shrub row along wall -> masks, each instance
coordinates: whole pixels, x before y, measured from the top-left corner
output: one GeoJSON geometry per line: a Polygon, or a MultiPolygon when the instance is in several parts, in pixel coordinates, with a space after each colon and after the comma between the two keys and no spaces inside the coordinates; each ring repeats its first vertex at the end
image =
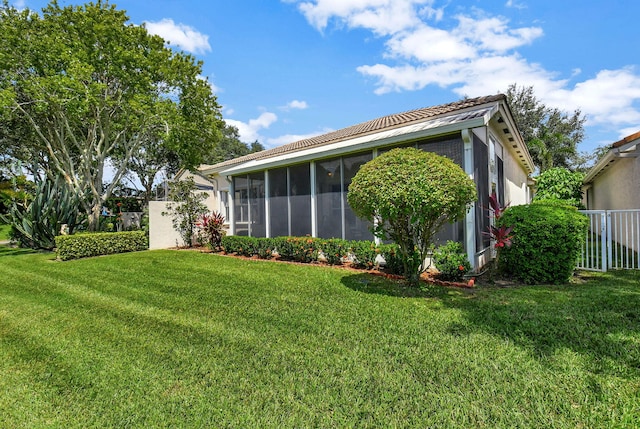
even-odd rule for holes
{"type": "Polygon", "coordinates": [[[334,265],[338,265],[348,261],[355,267],[359,268],[372,269],[378,266],[378,255],[382,256],[387,271],[398,274],[402,272],[402,263],[396,245],[380,245],[367,241],[353,241],[338,239],[326,239],[307,237],[289,237],[259,238],[243,236],[224,236],[222,240],[222,249],[226,252],[248,257],[256,256],[265,259],[278,255],[281,259],[306,263],[319,261],[334,265]]]}
{"type": "Polygon", "coordinates": [[[143,231],[126,231],[128,232],[81,234],[57,236],[55,239],[58,259],[63,260],[77,259],[87,257],[144,250],[148,250],[148,235],[143,231]]]}

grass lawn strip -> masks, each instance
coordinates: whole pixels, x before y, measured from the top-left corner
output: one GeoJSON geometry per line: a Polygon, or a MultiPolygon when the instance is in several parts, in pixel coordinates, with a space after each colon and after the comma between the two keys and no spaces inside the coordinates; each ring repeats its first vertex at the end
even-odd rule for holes
{"type": "Polygon", "coordinates": [[[382,278],[338,269],[243,260],[193,252],[158,251],[134,253],[60,263],[47,254],[12,254],[9,249],[0,251],[0,388],[0,427],[191,427],[205,425],[220,427],[632,427],[640,426],[640,277],[636,271],[588,275],[583,284],[513,288],[479,288],[473,293],[434,287],[417,292],[382,278]]]}

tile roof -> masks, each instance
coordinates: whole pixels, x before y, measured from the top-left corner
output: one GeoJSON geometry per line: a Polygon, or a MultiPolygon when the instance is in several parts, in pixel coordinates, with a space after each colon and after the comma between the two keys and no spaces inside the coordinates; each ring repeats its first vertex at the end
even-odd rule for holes
{"type": "Polygon", "coordinates": [[[611,148],[617,148],[622,146],[635,140],[640,138],[640,131],[625,137],[622,139],[612,144],[611,148]]]}
{"type": "Polygon", "coordinates": [[[466,99],[451,103],[408,111],[401,113],[385,116],[315,137],[301,140],[263,151],[250,154],[207,167],[215,169],[229,167],[246,162],[275,156],[350,139],[356,137],[411,124],[438,116],[475,107],[483,104],[505,100],[506,96],[502,94],[466,99]]]}

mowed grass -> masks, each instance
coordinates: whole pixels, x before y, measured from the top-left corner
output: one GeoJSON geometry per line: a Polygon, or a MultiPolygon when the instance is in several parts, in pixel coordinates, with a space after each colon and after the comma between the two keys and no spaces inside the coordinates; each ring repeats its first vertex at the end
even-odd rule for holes
{"type": "Polygon", "coordinates": [[[50,254],[33,254],[0,247],[0,428],[81,427],[316,427],[631,428],[640,427],[640,276],[637,271],[584,275],[580,282],[571,285],[500,288],[483,286],[472,292],[439,288],[416,291],[378,277],[340,269],[238,259],[186,251],[152,251],[57,263],[50,254]]]}

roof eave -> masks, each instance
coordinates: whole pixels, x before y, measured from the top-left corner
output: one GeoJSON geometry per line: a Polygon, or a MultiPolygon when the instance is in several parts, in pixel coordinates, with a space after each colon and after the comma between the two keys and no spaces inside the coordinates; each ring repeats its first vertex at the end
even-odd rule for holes
{"type": "MultiPolygon", "coordinates": [[[[391,145],[405,141],[440,135],[449,134],[463,129],[479,127],[487,124],[487,119],[486,115],[479,117],[453,124],[421,130],[413,132],[407,131],[420,124],[413,124],[403,127],[395,128],[324,145],[309,148],[272,157],[250,161],[218,171],[220,175],[229,176],[246,173],[262,169],[274,168],[318,159],[320,154],[324,158],[336,156],[377,147],[391,145]]],[[[429,120],[437,120],[437,117],[429,120]]]]}
{"type": "Polygon", "coordinates": [[[625,140],[622,140],[614,144],[606,155],[597,162],[588,172],[583,181],[584,184],[590,184],[596,177],[613,164],[620,158],[635,157],[639,156],[638,146],[640,143],[640,134],[636,133],[638,138],[631,140],[624,144],[617,146],[615,145],[625,140]]]}

